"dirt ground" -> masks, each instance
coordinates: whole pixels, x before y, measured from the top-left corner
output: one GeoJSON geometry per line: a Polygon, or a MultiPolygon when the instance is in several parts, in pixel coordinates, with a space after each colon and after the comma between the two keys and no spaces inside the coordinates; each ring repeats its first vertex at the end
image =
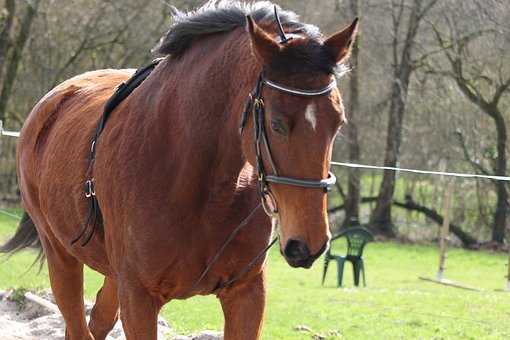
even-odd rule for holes
{"type": "MultiPolygon", "coordinates": [[[[36,295],[31,293],[9,291],[11,292],[0,292],[0,340],[64,340],[64,322],[53,300],[52,296],[48,293],[44,293],[36,295]]],[[[187,336],[180,335],[176,335],[165,320],[161,319],[158,322],[158,339],[187,340],[218,340],[222,339],[221,333],[206,331],[199,334],[187,336]]],[[[119,321],[109,335],[108,340],[125,339],[120,321],[119,321]]],[[[87,313],[89,313],[92,307],[92,303],[87,303],[87,313]]]]}

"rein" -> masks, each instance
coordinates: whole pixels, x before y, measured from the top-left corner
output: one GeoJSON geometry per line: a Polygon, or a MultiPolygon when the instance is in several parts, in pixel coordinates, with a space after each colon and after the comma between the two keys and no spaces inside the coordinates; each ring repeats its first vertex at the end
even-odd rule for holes
{"type": "MultiPolygon", "coordinates": [[[[220,248],[209,262],[199,277],[191,287],[190,291],[193,291],[202,281],[212,268],[214,264],[218,261],[223,253],[227,247],[234,239],[241,230],[247,225],[249,221],[255,214],[261,206],[260,202],[250,213],[246,218],[241,221],[241,222],[226,239],[220,248]]],[[[222,289],[228,287],[243,276],[244,274],[248,273],[263,255],[275,244],[279,237],[275,237],[268,245],[239,272],[231,279],[224,283],[220,283],[216,290],[222,289]]]]}
{"type": "MultiPolygon", "coordinates": [[[[331,172],[328,173],[328,178],[319,180],[311,180],[289,177],[279,176],[276,165],[271,152],[265,127],[265,111],[262,93],[262,87],[264,85],[285,93],[298,96],[319,96],[327,94],[333,90],[337,85],[336,80],[334,80],[324,88],[316,90],[304,90],[292,88],[273,82],[264,78],[263,73],[260,74],[256,87],[250,95],[241,118],[240,133],[242,134],[251,112],[254,121],[256,160],[258,186],[258,191],[261,201],[251,212],[233,231],[227,238],[190,289],[191,292],[198,286],[218,261],[229,244],[233,241],[236,236],[248,223],[258,209],[262,206],[266,214],[271,218],[273,230],[277,227],[279,220],[279,216],[276,201],[269,187],[269,183],[275,183],[313,189],[321,189],[325,192],[329,191],[336,182],[336,176],[331,172]],[[273,175],[267,175],[263,164],[261,148],[263,144],[267,154],[268,160],[273,172],[273,175]],[[271,207],[268,203],[269,199],[271,203],[271,207]]],[[[275,237],[264,249],[232,278],[224,283],[220,283],[216,290],[222,289],[230,286],[251,270],[255,264],[259,261],[276,242],[279,237],[275,237]]]]}
{"type": "Polygon", "coordinates": [[[247,217],[242,220],[240,224],[236,227],[228,237],[220,248],[209,262],[206,267],[202,272],[200,276],[193,285],[190,290],[193,291],[201,282],[205,277],[207,273],[211,270],[213,265],[217,262],[222,254],[226,248],[233,240],[237,235],[247,224],[261,206],[259,203],[250,213],[247,217]]]}

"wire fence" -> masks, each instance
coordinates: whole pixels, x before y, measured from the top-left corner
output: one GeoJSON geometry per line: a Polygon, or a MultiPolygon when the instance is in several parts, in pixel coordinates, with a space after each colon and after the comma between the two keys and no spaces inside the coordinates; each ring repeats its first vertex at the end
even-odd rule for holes
{"type": "MultiPolygon", "coordinates": [[[[477,179],[487,179],[499,181],[510,181],[510,177],[504,176],[473,174],[466,173],[446,172],[441,171],[425,170],[405,168],[394,167],[388,166],[377,166],[343,162],[332,161],[330,165],[335,166],[353,168],[369,169],[376,170],[388,170],[402,172],[406,172],[420,174],[426,174],[440,176],[445,176],[466,178],[477,179]]],[[[20,133],[15,131],[9,131],[3,129],[2,121],[0,121],[0,136],[20,137],[20,133]]]]}
{"type": "MultiPolygon", "coordinates": [[[[403,172],[419,174],[439,176],[444,176],[474,179],[486,179],[494,181],[503,181],[510,182],[510,177],[506,176],[487,175],[466,173],[449,172],[441,171],[427,170],[404,168],[398,167],[369,165],[353,163],[332,161],[331,166],[362,169],[377,170],[387,170],[399,172],[403,172]]],[[[2,121],[0,121],[0,136],[14,137],[18,138],[21,132],[5,130],[3,127],[2,121]]],[[[0,213],[19,219],[20,217],[12,214],[4,210],[0,210],[0,213]]]]}
{"type": "MultiPolygon", "coordinates": [[[[427,170],[405,168],[386,166],[379,166],[360,164],[343,162],[331,161],[332,166],[352,168],[376,170],[380,170],[412,173],[419,174],[439,176],[444,176],[473,179],[486,179],[494,181],[510,181],[510,177],[504,176],[487,175],[464,173],[451,172],[427,170]]],[[[0,137],[5,136],[18,138],[21,134],[16,131],[12,131],[4,130],[2,123],[0,120],[0,137]]],[[[21,217],[8,211],[0,209],[0,213],[15,220],[21,220],[21,217]]],[[[510,259],[507,266],[509,271],[506,291],[510,291],[510,259]]]]}
{"type": "Polygon", "coordinates": [[[464,178],[485,179],[489,179],[499,181],[510,181],[510,177],[505,176],[485,175],[464,173],[446,172],[441,171],[421,170],[416,169],[402,168],[386,166],[378,166],[349,163],[332,161],[331,165],[335,166],[339,166],[353,168],[371,169],[384,170],[390,170],[394,171],[414,173],[419,174],[426,174],[443,176],[460,177],[464,178]]]}

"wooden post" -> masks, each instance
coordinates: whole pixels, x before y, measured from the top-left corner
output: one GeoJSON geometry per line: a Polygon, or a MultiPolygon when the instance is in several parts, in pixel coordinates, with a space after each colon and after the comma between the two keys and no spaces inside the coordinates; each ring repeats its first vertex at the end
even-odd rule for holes
{"type": "Polygon", "coordinates": [[[436,278],[439,281],[443,281],[444,277],[445,263],[447,255],[446,252],[447,248],[447,244],[449,232],[450,218],[454,186],[454,180],[449,178],[444,198],[443,210],[444,218],[443,223],[441,229],[439,243],[439,266],[436,278]]]}
{"type": "MultiPolygon", "coordinates": [[[[439,266],[436,278],[418,277],[423,280],[463,289],[475,291],[482,291],[479,289],[467,286],[444,278],[445,265],[447,254],[447,244],[448,238],[453,196],[454,190],[454,179],[449,179],[447,185],[444,197],[443,198],[443,212],[444,216],[443,223],[440,230],[439,241],[439,266]]],[[[509,276],[510,274],[510,261],[509,263],[509,276]]]]}

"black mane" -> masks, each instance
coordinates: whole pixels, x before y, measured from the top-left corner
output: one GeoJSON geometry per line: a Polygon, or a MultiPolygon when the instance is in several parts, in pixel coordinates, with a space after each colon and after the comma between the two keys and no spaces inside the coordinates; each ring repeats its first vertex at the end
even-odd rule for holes
{"type": "MultiPolygon", "coordinates": [[[[262,22],[271,23],[275,22],[274,13],[274,4],[268,1],[262,1],[251,3],[227,0],[211,0],[196,10],[185,13],[174,8],[173,23],[169,30],[162,38],[153,51],[162,55],[170,55],[175,58],[181,57],[196,39],[213,34],[227,32],[246,25],[246,17],[248,13],[258,23],[262,22]]],[[[294,12],[281,9],[277,6],[281,22],[287,32],[302,35],[308,38],[305,44],[291,47],[283,50],[282,57],[275,61],[273,66],[280,70],[284,68],[291,72],[320,71],[327,73],[332,73],[335,66],[334,60],[330,53],[323,47],[319,30],[316,26],[299,22],[298,17],[294,12]],[[294,58],[297,63],[288,62],[294,58]]]]}

